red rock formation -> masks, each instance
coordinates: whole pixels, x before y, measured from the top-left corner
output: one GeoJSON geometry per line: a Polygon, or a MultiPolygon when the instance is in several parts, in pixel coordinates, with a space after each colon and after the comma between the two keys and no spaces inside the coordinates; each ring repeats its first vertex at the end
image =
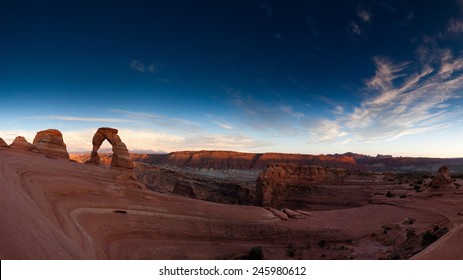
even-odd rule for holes
{"type": "Polygon", "coordinates": [[[41,153],[62,158],[69,159],[69,155],[66,149],[66,145],[63,140],[63,137],[60,131],[55,129],[50,129],[42,131],[38,131],[34,139],[33,144],[39,149],[41,153]]]}
{"type": "Polygon", "coordinates": [[[438,172],[434,177],[433,181],[430,184],[431,187],[436,188],[447,185],[452,183],[452,179],[449,173],[449,171],[448,166],[444,165],[439,168],[438,172]]]}
{"type": "Polygon", "coordinates": [[[104,140],[108,140],[108,141],[112,146],[113,153],[111,162],[111,166],[116,167],[131,169],[134,167],[127,148],[118,135],[118,129],[104,127],[98,129],[94,136],[92,141],[93,145],[93,148],[90,160],[87,163],[100,164],[100,158],[97,152],[104,140]]]}
{"type": "Polygon", "coordinates": [[[319,166],[302,166],[283,164],[276,164],[268,167],[258,178],[256,186],[256,204],[260,206],[278,208],[286,198],[288,189],[288,185],[297,186],[304,185],[309,182],[320,182],[326,180],[326,173],[325,169],[319,166]]]}
{"type": "Polygon", "coordinates": [[[230,169],[259,170],[264,170],[268,165],[273,164],[282,163],[304,165],[320,165],[326,167],[337,167],[351,169],[358,168],[355,159],[349,156],[337,155],[314,155],[294,154],[272,153],[246,153],[227,151],[182,151],[180,152],[174,152],[163,155],[139,155],[133,157],[135,161],[140,161],[145,163],[161,165],[167,165],[182,168],[199,168],[209,169],[209,168],[226,170],[230,169]]]}
{"type": "Polygon", "coordinates": [[[325,168],[318,166],[309,166],[286,164],[278,164],[270,166],[258,176],[256,187],[256,205],[265,207],[299,209],[316,210],[335,209],[355,207],[367,204],[369,201],[369,196],[366,192],[360,191],[353,193],[348,189],[344,188],[340,182],[346,174],[345,170],[325,168]]]}
{"type": "Polygon", "coordinates": [[[8,148],[9,147],[7,143],[0,137],[0,148],[8,148]]]}
{"type": "Polygon", "coordinates": [[[27,141],[23,136],[17,136],[12,143],[11,145],[10,143],[10,148],[17,150],[26,151],[32,151],[30,152],[40,153],[40,150],[34,145],[28,142],[27,141]]]}

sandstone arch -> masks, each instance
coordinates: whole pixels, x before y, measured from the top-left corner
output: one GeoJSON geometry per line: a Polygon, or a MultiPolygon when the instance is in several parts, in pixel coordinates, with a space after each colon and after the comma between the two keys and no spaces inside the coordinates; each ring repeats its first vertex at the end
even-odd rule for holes
{"type": "Polygon", "coordinates": [[[108,140],[108,141],[112,146],[113,156],[112,154],[111,166],[116,167],[131,169],[133,169],[133,163],[130,158],[128,150],[126,146],[118,135],[118,130],[113,128],[103,127],[98,129],[94,136],[92,140],[93,148],[90,159],[87,163],[100,164],[100,158],[97,152],[104,140],[108,140]]]}

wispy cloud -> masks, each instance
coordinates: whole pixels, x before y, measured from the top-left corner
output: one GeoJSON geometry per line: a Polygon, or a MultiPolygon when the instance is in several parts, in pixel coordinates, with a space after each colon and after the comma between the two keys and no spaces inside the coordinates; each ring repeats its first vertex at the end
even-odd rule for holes
{"type": "Polygon", "coordinates": [[[98,122],[117,123],[132,123],[136,121],[127,119],[109,118],[86,118],[82,117],[66,116],[45,116],[41,117],[36,117],[34,118],[46,119],[57,120],[66,121],[70,121],[91,122],[98,122]]]}
{"type": "Polygon", "coordinates": [[[299,112],[295,112],[291,106],[285,105],[287,106],[282,106],[280,107],[281,111],[282,111],[289,114],[290,115],[295,118],[300,119],[306,116],[303,113],[299,112]]]}
{"type": "Polygon", "coordinates": [[[360,35],[362,34],[362,30],[360,28],[358,24],[353,21],[350,21],[349,24],[349,31],[356,35],[360,35]]]}
{"type": "Polygon", "coordinates": [[[346,131],[342,131],[340,124],[337,121],[325,119],[322,119],[313,124],[311,124],[309,132],[314,140],[319,141],[326,142],[330,142],[347,135],[346,131]]]}
{"type": "Polygon", "coordinates": [[[154,64],[150,64],[145,66],[145,64],[137,60],[131,60],[129,64],[130,68],[134,69],[134,70],[142,73],[147,72],[154,73],[158,72],[158,69],[156,65],[154,64]]]}
{"type": "Polygon", "coordinates": [[[269,3],[265,2],[261,2],[263,3],[260,3],[259,10],[261,10],[265,12],[268,18],[272,17],[273,13],[273,6],[269,3]]]}
{"type": "Polygon", "coordinates": [[[463,56],[455,57],[450,50],[446,49],[435,52],[425,52],[421,54],[433,56],[426,60],[433,64],[424,64],[416,71],[410,71],[419,65],[412,67],[410,62],[395,63],[386,57],[374,57],[373,60],[377,70],[373,77],[365,81],[365,89],[369,94],[358,106],[354,106],[351,111],[343,113],[340,110],[338,116],[333,119],[324,119],[309,127],[311,138],[320,141],[337,141],[348,142],[353,140],[358,141],[376,141],[380,140],[391,141],[404,136],[427,132],[442,129],[449,126],[449,119],[460,113],[459,109],[451,106],[451,101],[463,97],[463,56]]]}
{"type": "Polygon", "coordinates": [[[124,115],[128,119],[129,119],[147,124],[168,128],[169,130],[173,129],[191,130],[195,130],[201,127],[199,123],[184,119],[171,117],[166,116],[147,113],[124,110],[112,108],[113,109],[108,109],[108,111],[124,115]]]}
{"type": "Polygon", "coordinates": [[[360,8],[357,12],[357,16],[364,22],[369,22],[371,18],[371,13],[369,11],[361,9],[360,8]]]}
{"type": "Polygon", "coordinates": [[[231,124],[227,124],[222,122],[217,121],[213,121],[213,123],[214,123],[221,127],[225,129],[229,129],[229,130],[233,129],[233,126],[229,125],[231,124]]]}
{"type": "Polygon", "coordinates": [[[463,31],[463,19],[451,19],[448,24],[447,27],[447,31],[451,33],[462,33],[463,31]]]}
{"type": "Polygon", "coordinates": [[[240,91],[233,89],[228,89],[228,92],[231,96],[232,104],[239,108],[244,114],[238,114],[242,117],[240,122],[254,130],[276,133],[278,135],[294,135],[299,133],[298,127],[292,122],[288,120],[288,115],[292,117],[302,118],[304,113],[294,112],[291,106],[282,106],[279,104],[271,104],[267,101],[258,100],[250,95],[243,95],[240,91]]]}

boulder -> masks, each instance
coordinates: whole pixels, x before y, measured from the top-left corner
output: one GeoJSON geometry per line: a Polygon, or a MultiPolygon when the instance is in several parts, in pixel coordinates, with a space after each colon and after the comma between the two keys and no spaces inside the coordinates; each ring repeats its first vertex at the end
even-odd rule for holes
{"type": "Polygon", "coordinates": [[[11,145],[10,143],[10,148],[17,150],[24,151],[28,151],[38,153],[40,153],[40,150],[34,145],[28,142],[27,141],[23,136],[17,136],[12,143],[11,145]]]}
{"type": "Polygon", "coordinates": [[[288,220],[288,215],[285,213],[274,208],[268,207],[267,209],[271,212],[277,217],[282,220],[288,220]]]}
{"type": "Polygon", "coordinates": [[[306,217],[302,214],[297,212],[290,209],[283,209],[283,212],[287,214],[289,218],[294,219],[303,219],[306,217]]]}
{"type": "Polygon", "coordinates": [[[61,158],[69,159],[69,155],[66,148],[66,144],[64,143],[62,134],[59,130],[53,129],[47,129],[49,130],[38,131],[34,139],[33,144],[39,149],[41,153],[51,156],[55,156],[61,158]]]}
{"type": "Polygon", "coordinates": [[[449,171],[448,166],[445,165],[440,167],[437,173],[434,177],[434,178],[430,184],[431,187],[435,188],[439,188],[439,187],[451,184],[453,181],[449,173],[449,171]]]}
{"type": "Polygon", "coordinates": [[[114,167],[133,169],[134,167],[127,148],[118,135],[118,129],[104,127],[98,129],[94,136],[92,140],[93,148],[90,160],[86,163],[96,164],[100,164],[100,158],[97,152],[104,140],[108,140],[108,141],[112,146],[113,156],[112,154],[111,166],[114,167]]]}

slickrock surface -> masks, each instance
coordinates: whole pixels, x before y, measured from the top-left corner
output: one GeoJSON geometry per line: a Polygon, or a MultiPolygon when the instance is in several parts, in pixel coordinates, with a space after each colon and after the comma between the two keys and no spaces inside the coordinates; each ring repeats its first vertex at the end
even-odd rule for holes
{"type": "Polygon", "coordinates": [[[38,131],[34,139],[33,144],[39,149],[41,153],[52,156],[55,156],[61,158],[69,159],[69,155],[66,148],[66,144],[64,143],[62,134],[59,130],[53,129],[47,129],[49,130],[38,131]]]}
{"type": "Polygon", "coordinates": [[[265,259],[356,259],[409,258],[414,256],[421,259],[462,258],[461,226],[463,222],[463,190],[424,192],[417,192],[406,183],[391,180],[391,175],[350,175],[347,181],[321,182],[313,181],[308,185],[310,192],[304,189],[289,196],[289,201],[295,201],[295,197],[303,197],[297,203],[310,206],[305,208],[286,206],[277,209],[288,208],[304,215],[305,219],[293,219],[283,220],[270,211],[262,207],[219,204],[172,194],[163,194],[137,188],[133,180],[131,170],[106,168],[102,166],[85,165],[65,160],[51,160],[40,154],[19,152],[13,149],[0,149],[0,259],[221,259],[238,258],[248,253],[252,247],[262,246],[265,259]],[[436,227],[448,229],[448,233],[425,249],[421,244],[424,234],[436,227]],[[367,204],[346,207],[358,194],[366,192],[370,197],[367,204]],[[315,211],[309,207],[323,202],[328,201],[328,209],[315,211]],[[288,255],[288,248],[295,249],[295,256],[288,255]],[[393,193],[393,197],[386,197],[387,190],[393,193]],[[343,208],[334,208],[340,203],[344,203],[343,208]]]}

